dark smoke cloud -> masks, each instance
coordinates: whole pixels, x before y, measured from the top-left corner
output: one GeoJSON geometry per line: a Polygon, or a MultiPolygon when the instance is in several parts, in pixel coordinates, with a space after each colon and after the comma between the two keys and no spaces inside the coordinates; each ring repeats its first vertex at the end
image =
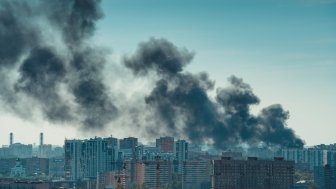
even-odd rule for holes
{"type": "Polygon", "coordinates": [[[82,125],[82,130],[103,130],[111,121],[118,121],[128,123],[126,119],[133,119],[137,121],[129,126],[133,132],[135,128],[154,135],[161,134],[186,137],[193,142],[201,143],[211,141],[218,148],[224,149],[228,146],[244,143],[253,145],[261,143],[291,147],[302,147],[303,141],[295,135],[294,131],[287,127],[288,112],[279,105],[273,105],[265,108],[257,115],[253,115],[250,111],[250,107],[259,104],[260,100],[253,92],[252,88],[241,79],[234,76],[229,78],[229,86],[225,88],[219,88],[214,98],[208,95],[215,89],[215,84],[206,73],[193,74],[184,71],[185,67],[192,61],[194,53],[184,48],[179,48],[167,40],[151,38],[146,42],[140,43],[139,47],[133,56],[125,57],[123,61],[125,67],[133,72],[135,77],[141,76],[154,79],[154,86],[145,97],[141,96],[142,101],[122,102],[121,97],[115,98],[104,81],[105,53],[99,48],[95,47],[92,41],[96,26],[96,22],[103,17],[100,5],[100,0],[59,0],[55,1],[43,0],[26,1],[22,0],[1,0],[0,5],[0,97],[3,103],[15,113],[22,116],[22,112],[30,113],[27,109],[27,105],[35,105],[31,108],[40,110],[45,118],[51,122],[82,125]]]}
{"type": "Polygon", "coordinates": [[[147,75],[151,72],[156,73],[158,77],[155,87],[152,91],[145,99],[146,104],[154,109],[155,116],[160,124],[164,127],[166,132],[179,136],[185,135],[193,142],[201,143],[205,141],[211,140],[217,148],[224,148],[242,143],[257,144],[261,142],[272,145],[277,145],[289,147],[303,147],[303,141],[296,136],[292,130],[286,127],[286,121],[288,118],[288,112],[284,111],[280,105],[273,105],[262,110],[260,115],[256,116],[250,113],[250,106],[258,104],[261,100],[253,93],[252,88],[241,79],[234,76],[229,78],[230,86],[217,90],[216,100],[212,100],[207,93],[214,88],[214,82],[210,80],[206,73],[194,74],[183,72],[183,68],[192,60],[192,53],[184,49],[179,49],[171,43],[164,39],[156,39],[152,38],[147,42],[141,43],[135,55],[124,58],[124,64],[136,75],[147,75]]]}
{"type": "Polygon", "coordinates": [[[263,109],[258,117],[260,123],[264,126],[263,130],[265,130],[262,134],[262,138],[264,141],[268,141],[268,143],[275,144],[281,144],[282,146],[293,147],[302,147],[305,143],[300,139],[296,137],[293,130],[287,127],[286,126],[286,121],[289,117],[289,112],[284,110],[281,105],[277,104],[269,106],[263,109]]]}
{"type": "Polygon", "coordinates": [[[259,98],[253,93],[252,89],[248,84],[244,83],[242,79],[233,76],[228,79],[230,86],[222,89],[218,89],[216,99],[217,101],[224,110],[224,121],[229,127],[229,132],[235,137],[237,141],[241,140],[243,141],[247,141],[251,143],[260,141],[258,134],[257,121],[255,117],[250,113],[250,106],[255,105],[259,103],[259,98]]]}
{"type": "MultiPolygon", "coordinates": [[[[96,21],[100,19],[103,15],[100,9],[100,0],[69,0],[47,1],[43,0],[29,1],[3,0],[0,4],[0,69],[10,69],[9,74],[16,71],[20,74],[16,81],[0,84],[7,87],[5,91],[1,91],[1,97],[8,106],[16,107],[15,100],[8,100],[18,95],[25,95],[27,100],[32,99],[41,110],[46,119],[53,122],[78,122],[86,128],[96,129],[101,128],[116,117],[117,110],[108,93],[108,88],[104,85],[102,72],[105,62],[103,53],[97,48],[92,47],[90,37],[94,34],[96,21]],[[47,28],[51,28],[52,32],[45,34],[47,28]],[[56,39],[56,43],[51,42],[56,39]],[[14,83],[13,87],[9,83],[14,83]]],[[[18,110],[12,107],[13,111],[18,110]]]]}
{"type": "Polygon", "coordinates": [[[32,13],[29,5],[27,3],[29,2],[21,2],[13,0],[14,1],[0,1],[0,62],[1,70],[4,66],[9,67],[14,66],[18,59],[24,51],[28,48],[29,44],[36,42],[36,35],[35,31],[26,24],[28,22],[27,18],[32,17],[32,13]]]}
{"type": "Polygon", "coordinates": [[[163,74],[166,76],[174,75],[183,70],[183,67],[189,63],[193,57],[193,53],[190,52],[185,49],[179,49],[170,42],[166,40],[162,39],[157,39],[151,38],[148,42],[139,44],[139,48],[135,55],[130,58],[125,59],[124,62],[125,66],[131,69],[135,74],[140,75],[144,75],[148,73],[148,71],[153,70],[157,71],[158,74],[163,74]]]}
{"type": "Polygon", "coordinates": [[[44,112],[46,116],[49,120],[55,121],[60,120],[67,121],[72,120],[70,112],[70,108],[67,106],[65,102],[62,102],[62,98],[57,92],[59,88],[59,84],[64,78],[66,74],[65,68],[61,59],[56,56],[51,49],[45,48],[40,48],[38,49],[33,49],[30,53],[28,58],[24,60],[19,69],[21,77],[16,84],[15,89],[19,92],[23,92],[34,98],[38,97],[38,100],[41,105],[44,112]]]}
{"type": "Polygon", "coordinates": [[[98,80],[91,79],[87,79],[77,83],[77,84],[73,90],[73,92],[76,98],[76,102],[81,105],[81,110],[87,115],[83,123],[85,127],[89,128],[94,127],[102,128],[104,126],[113,119],[116,115],[117,109],[114,105],[109,99],[108,95],[105,93],[106,89],[104,85],[98,80]]]}
{"type": "Polygon", "coordinates": [[[94,34],[96,22],[104,16],[101,10],[100,5],[101,0],[61,0],[59,1],[42,1],[42,8],[47,8],[47,10],[52,10],[49,12],[47,12],[49,18],[53,24],[58,26],[62,33],[66,43],[71,46],[76,45],[83,42],[83,39],[91,37],[94,34]]]}
{"type": "Polygon", "coordinates": [[[260,101],[258,97],[253,93],[252,89],[248,84],[244,83],[242,79],[233,76],[228,79],[231,85],[231,86],[224,89],[219,89],[217,92],[217,96],[216,98],[219,103],[224,107],[226,112],[232,114],[239,113],[241,117],[245,117],[249,115],[249,108],[251,105],[255,105],[259,103],[260,101]]]}
{"type": "Polygon", "coordinates": [[[107,88],[103,82],[102,70],[105,62],[103,53],[95,51],[93,48],[87,48],[83,50],[75,53],[74,52],[74,56],[70,64],[72,68],[72,72],[71,90],[75,98],[76,103],[81,107],[79,112],[83,112],[86,116],[83,122],[84,126],[88,128],[95,128],[100,129],[102,128],[111,121],[117,116],[118,110],[112,101],[108,92],[107,88]]]}

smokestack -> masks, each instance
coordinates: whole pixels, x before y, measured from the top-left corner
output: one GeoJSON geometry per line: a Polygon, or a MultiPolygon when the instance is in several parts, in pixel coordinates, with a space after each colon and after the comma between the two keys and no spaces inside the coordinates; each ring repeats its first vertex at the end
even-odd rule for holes
{"type": "Polygon", "coordinates": [[[10,145],[14,144],[13,143],[13,133],[11,131],[10,136],[10,145]]]}
{"type": "Polygon", "coordinates": [[[43,146],[43,133],[41,131],[40,136],[40,146],[43,146]]]}

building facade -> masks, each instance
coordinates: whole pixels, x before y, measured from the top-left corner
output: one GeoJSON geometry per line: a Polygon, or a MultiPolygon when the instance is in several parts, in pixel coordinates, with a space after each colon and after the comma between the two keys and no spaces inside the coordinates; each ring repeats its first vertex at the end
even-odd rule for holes
{"type": "Polygon", "coordinates": [[[312,148],[308,148],[300,149],[295,148],[293,149],[283,149],[282,151],[282,155],[285,159],[286,160],[290,160],[295,161],[295,164],[298,169],[308,169],[313,172],[314,167],[317,166],[322,166],[326,164],[327,162],[327,150],[324,150],[312,148]]]}
{"type": "Polygon", "coordinates": [[[156,147],[161,151],[159,152],[166,153],[173,153],[174,151],[174,137],[170,137],[166,136],[168,137],[161,137],[158,139],[156,139],[156,147]]]}
{"type": "Polygon", "coordinates": [[[64,159],[65,166],[64,164],[65,178],[67,180],[77,180],[81,178],[82,178],[82,173],[83,169],[81,168],[82,162],[81,164],[82,154],[82,145],[83,141],[81,140],[65,140],[64,148],[65,152],[65,157],[64,155],[65,161],[64,159]]]}
{"type": "Polygon", "coordinates": [[[110,142],[113,141],[108,138],[94,138],[83,140],[65,140],[65,176],[67,180],[76,180],[86,178],[97,178],[97,173],[102,172],[111,171],[115,169],[116,163],[116,150],[110,142]]]}
{"type": "Polygon", "coordinates": [[[120,149],[135,149],[136,146],[138,146],[138,139],[133,137],[127,137],[129,138],[120,139],[120,149]]]}
{"type": "Polygon", "coordinates": [[[275,160],[259,160],[256,158],[249,158],[246,160],[235,160],[228,157],[224,157],[220,160],[214,160],[213,162],[214,168],[212,184],[212,189],[292,189],[293,187],[294,161],[286,161],[281,158],[275,158],[275,160]]]}
{"type": "Polygon", "coordinates": [[[173,178],[173,161],[161,160],[155,160],[151,161],[148,161],[144,162],[144,184],[146,188],[151,189],[169,187],[169,184],[172,182],[173,178]]]}
{"type": "Polygon", "coordinates": [[[319,189],[336,189],[336,167],[328,164],[324,166],[318,166],[314,167],[314,183],[317,187],[319,189]]]}
{"type": "Polygon", "coordinates": [[[175,158],[176,162],[175,167],[175,172],[179,174],[182,174],[183,166],[183,162],[187,160],[188,160],[188,142],[184,140],[177,140],[175,144],[175,158]]]}
{"type": "Polygon", "coordinates": [[[187,161],[183,162],[182,172],[182,176],[181,185],[183,189],[201,189],[203,185],[208,185],[210,189],[210,187],[212,168],[211,161],[207,160],[191,160],[187,161]]]}

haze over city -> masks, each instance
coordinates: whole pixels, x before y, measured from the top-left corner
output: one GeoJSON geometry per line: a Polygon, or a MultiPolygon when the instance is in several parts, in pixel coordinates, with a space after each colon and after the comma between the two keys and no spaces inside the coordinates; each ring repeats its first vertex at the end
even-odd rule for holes
{"type": "Polygon", "coordinates": [[[74,12],[64,10],[65,5],[57,2],[40,4],[35,1],[26,1],[23,6],[17,6],[19,1],[0,1],[0,70],[1,74],[0,111],[0,144],[8,144],[10,131],[15,134],[14,142],[29,143],[38,143],[39,132],[45,132],[45,143],[62,145],[65,138],[80,138],[112,135],[119,138],[131,136],[138,137],[145,142],[153,141],[156,136],[173,135],[184,139],[202,143],[213,142],[220,148],[223,144],[264,142],[270,144],[293,146],[335,143],[335,132],[336,92],[335,82],[336,68],[336,2],[327,0],[259,1],[204,1],[198,0],[176,1],[129,1],[108,0],[92,5],[83,4],[74,12]],[[274,129],[280,133],[270,131],[274,129]]]}

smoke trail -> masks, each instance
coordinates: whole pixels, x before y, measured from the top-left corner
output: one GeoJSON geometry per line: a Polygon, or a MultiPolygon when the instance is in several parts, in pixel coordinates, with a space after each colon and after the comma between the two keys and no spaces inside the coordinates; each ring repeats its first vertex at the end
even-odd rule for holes
{"type": "Polygon", "coordinates": [[[145,99],[147,105],[153,108],[158,120],[165,129],[166,133],[177,135],[181,132],[188,137],[191,141],[200,143],[206,141],[211,140],[217,148],[224,148],[230,145],[241,143],[257,144],[261,142],[274,145],[303,147],[303,141],[296,136],[292,130],[286,127],[287,113],[278,105],[273,105],[262,110],[259,116],[252,115],[250,112],[250,106],[258,104],[261,100],[253,93],[252,88],[241,79],[234,76],[229,78],[230,86],[226,88],[218,89],[215,102],[208,96],[208,92],[214,88],[214,82],[210,80],[206,73],[194,74],[188,73],[183,71],[184,66],[191,62],[193,54],[187,50],[178,48],[170,42],[164,39],[156,39],[152,38],[147,42],[141,43],[136,53],[132,56],[123,58],[125,66],[132,70],[135,75],[149,75],[151,72],[156,74],[158,78],[156,85],[152,91],[145,99]]]}

